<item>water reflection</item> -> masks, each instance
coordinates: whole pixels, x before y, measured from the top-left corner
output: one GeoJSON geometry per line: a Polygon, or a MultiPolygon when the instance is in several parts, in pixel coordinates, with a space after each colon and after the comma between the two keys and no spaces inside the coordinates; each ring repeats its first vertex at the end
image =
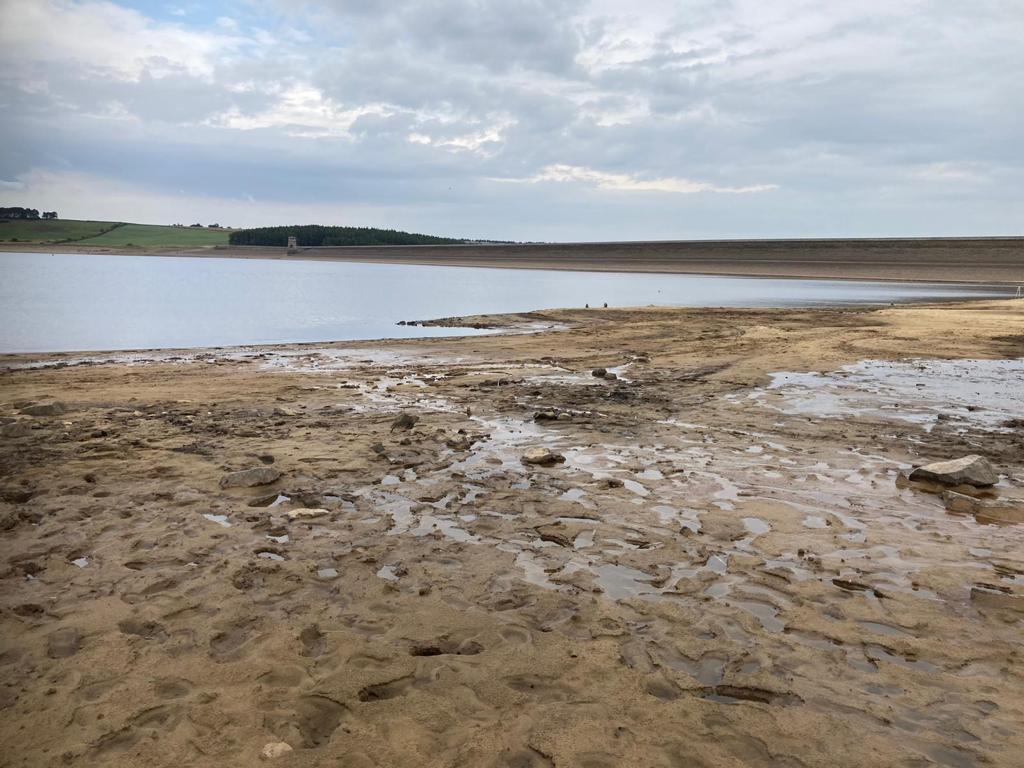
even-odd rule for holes
{"type": "MultiPolygon", "coordinates": [[[[453,335],[453,329],[395,325],[400,320],[525,311],[552,307],[668,305],[703,306],[784,306],[1008,295],[1007,290],[952,285],[761,279],[683,275],[517,270],[328,262],[74,254],[0,253],[0,352],[140,349],[453,335]]],[[[459,329],[458,334],[485,332],[459,329]]]]}

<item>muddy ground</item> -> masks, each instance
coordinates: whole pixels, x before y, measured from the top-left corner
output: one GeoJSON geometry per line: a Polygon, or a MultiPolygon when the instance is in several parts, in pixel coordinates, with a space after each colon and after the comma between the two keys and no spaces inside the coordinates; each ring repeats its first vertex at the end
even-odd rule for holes
{"type": "Polygon", "coordinates": [[[940,497],[898,481],[909,466],[976,452],[990,459],[1003,476],[990,495],[1024,497],[1024,301],[870,310],[574,310],[472,322],[551,325],[550,332],[396,342],[0,360],[0,494],[0,766],[250,766],[274,743],[279,766],[1014,766],[1024,751],[1024,661],[1021,654],[1024,525],[993,525],[947,513],[940,497]],[[534,447],[565,457],[551,466],[525,465],[521,457],[534,447]],[[237,488],[222,478],[247,468],[264,485],[237,488]],[[600,366],[618,378],[593,377],[600,366]]]}

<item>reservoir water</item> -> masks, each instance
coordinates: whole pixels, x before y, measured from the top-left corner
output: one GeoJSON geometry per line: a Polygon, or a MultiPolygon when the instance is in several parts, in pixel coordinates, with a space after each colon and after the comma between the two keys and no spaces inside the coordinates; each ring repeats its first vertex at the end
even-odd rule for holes
{"type": "Polygon", "coordinates": [[[743,278],[692,275],[522,270],[252,259],[29,253],[0,253],[0,352],[100,351],[455,335],[472,330],[395,325],[399,321],[474,314],[516,312],[557,307],[667,305],[672,306],[777,307],[1013,296],[1013,288],[942,284],[743,278]]]}

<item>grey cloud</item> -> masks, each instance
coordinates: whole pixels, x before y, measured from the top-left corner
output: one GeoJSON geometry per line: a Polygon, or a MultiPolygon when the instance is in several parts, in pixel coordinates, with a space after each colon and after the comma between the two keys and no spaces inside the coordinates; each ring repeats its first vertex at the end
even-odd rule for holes
{"type": "Polygon", "coordinates": [[[663,18],[647,19],[643,2],[627,9],[642,25],[596,10],[585,0],[423,0],[268,3],[276,12],[239,31],[255,42],[266,28],[278,31],[273,47],[234,42],[205,69],[163,62],[131,81],[84,61],[15,62],[0,79],[5,147],[0,157],[0,178],[15,179],[35,168],[70,169],[175,194],[398,208],[417,221],[476,236],[532,238],[598,236],[881,234],[914,233],[933,221],[965,232],[1006,231],[1019,221],[1024,170],[1019,149],[1024,133],[1016,78],[1024,68],[1024,51],[1014,42],[1024,25],[1009,3],[989,0],[966,7],[950,0],[867,2],[863,13],[822,5],[805,33],[762,29],[739,16],[756,5],[800,23],[794,2],[760,6],[747,0],[689,2],[663,18]],[[501,185],[490,179],[531,179],[555,164],[645,179],[685,178],[721,188],[778,185],[772,193],[724,197],[599,190],[580,181],[501,185]],[[515,214],[516,231],[509,231],[505,217],[515,214]]]}

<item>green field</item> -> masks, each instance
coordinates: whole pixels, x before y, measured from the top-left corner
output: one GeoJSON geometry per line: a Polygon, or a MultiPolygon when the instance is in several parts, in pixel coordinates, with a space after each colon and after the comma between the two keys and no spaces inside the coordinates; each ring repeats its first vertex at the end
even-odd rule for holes
{"type": "Polygon", "coordinates": [[[22,242],[36,244],[52,244],[73,243],[77,245],[159,247],[195,247],[228,244],[229,230],[120,223],[114,222],[67,220],[0,220],[0,243],[22,242]]]}
{"type": "Polygon", "coordinates": [[[141,246],[192,246],[227,245],[229,232],[225,230],[133,224],[125,224],[106,233],[79,241],[83,245],[122,246],[130,245],[141,246]]]}

